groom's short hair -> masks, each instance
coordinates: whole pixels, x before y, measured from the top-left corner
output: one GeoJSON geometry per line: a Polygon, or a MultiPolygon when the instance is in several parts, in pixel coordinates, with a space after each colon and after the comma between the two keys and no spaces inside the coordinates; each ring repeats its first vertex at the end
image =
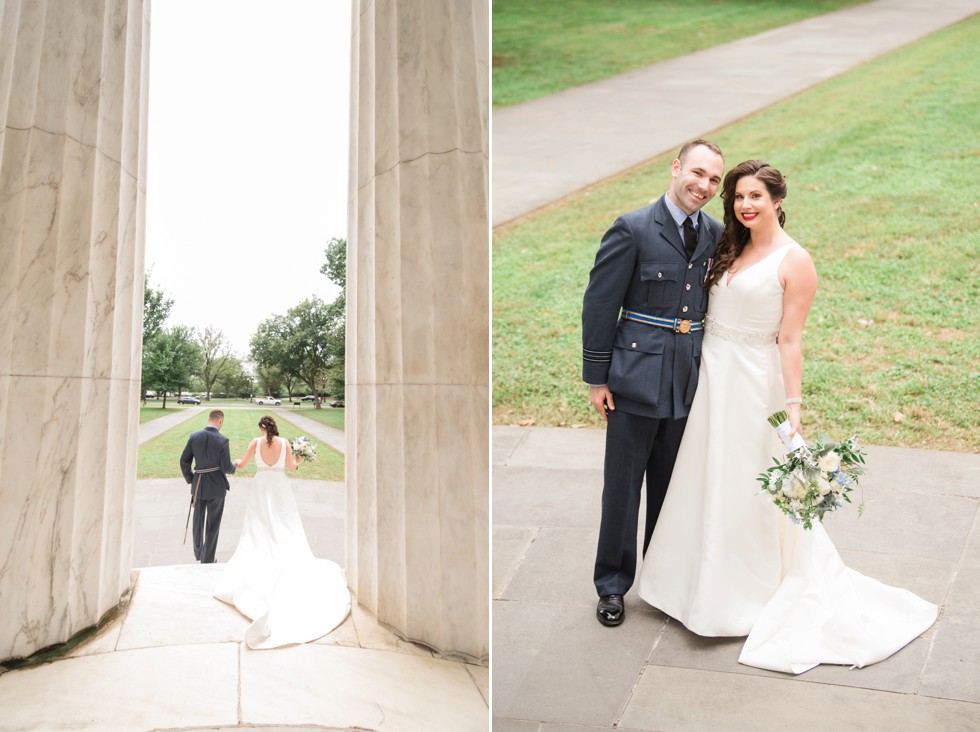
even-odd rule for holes
{"type": "Polygon", "coordinates": [[[688,152],[692,149],[699,146],[703,146],[714,152],[720,157],[724,158],[722,151],[718,145],[710,141],[700,138],[684,144],[677,155],[677,159],[683,164],[684,159],[688,152]]]}
{"type": "Polygon", "coordinates": [[[219,410],[212,410],[209,415],[209,421],[214,422],[223,419],[224,415],[223,411],[219,410]]]}

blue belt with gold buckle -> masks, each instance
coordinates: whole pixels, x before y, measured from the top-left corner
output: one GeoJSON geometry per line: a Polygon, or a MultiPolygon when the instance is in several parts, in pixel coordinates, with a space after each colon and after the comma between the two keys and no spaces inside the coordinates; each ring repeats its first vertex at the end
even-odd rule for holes
{"type": "Polygon", "coordinates": [[[650,315],[633,311],[622,310],[622,318],[669,329],[676,333],[686,333],[702,331],[704,327],[704,321],[692,321],[688,319],[681,319],[677,318],[673,319],[650,315]]]}

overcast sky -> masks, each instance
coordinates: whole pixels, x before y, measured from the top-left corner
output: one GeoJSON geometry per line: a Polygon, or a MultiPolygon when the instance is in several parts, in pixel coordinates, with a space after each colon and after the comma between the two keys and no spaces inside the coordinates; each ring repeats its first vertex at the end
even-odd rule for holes
{"type": "Polygon", "coordinates": [[[168,325],[181,324],[203,329],[208,324],[224,332],[234,351],[246,357],[250,337],[260,320],[281,313],[314,294],[329,302],[339,291],[319,270],[330,237],[346,237],[348,144],[350,3],[343,0],[165,0],[151,5],[146,230],[146,266],[152,285],[175,300],[168,325]]]}

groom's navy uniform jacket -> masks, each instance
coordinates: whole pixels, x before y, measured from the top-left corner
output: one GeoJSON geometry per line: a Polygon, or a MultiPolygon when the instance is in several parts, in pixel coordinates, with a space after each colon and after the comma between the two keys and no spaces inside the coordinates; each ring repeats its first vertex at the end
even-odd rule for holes
{"type": "Polygon", "coordinates": [[[230,486],[226,473],[234,474],[235,470],[230,458],[229,440],[216,427],[210,426],[195,432],[189,438],[180,459],[181,472],[193,491],[195,478],[191,466],[192,456],[194,460],[194,468],[198,470],[217,467],[221,469],[200,474],[200,498],[207,500],[223,497],[225,492],[229,490],[230,486]]]}
{"type": "Polygon", "coordinates": [[[647,548],[662,507],[697,383],[708,291],[702,285],[723,226],[700,211],[694,253],[688,258],[680,233],[664,196],[652,205],[620,216],[602,239],[583,301],[583,379],[592,386],[607,385],[613,396],[615,411],[608,412],[600,529],[594,577],[598,596],[624,595],[634,582],[637,560],[637,533],[641,486],[646,477],[646,510],[643,551],[647,548]],[[671,323],[669,328],[641,321],[653,319],[671,323]]]}
{"type": "Polygon", "coordinates": [[[650,418],[686,418],[696,389],[703,331],[679,332],[663,327],[621,318],[621,309],[645,315],[676,320],[678,328],[684,328],[680,321],[702,322],[707,306],[707,291],[703,284],[723,225],[701,211],[697,244],[690,261],[675,222],[662,196],[653,204],[620,216],[602,238],[583,301],[583,381],[595,386],[606,384],[613,395],[616,409],[650,418]]]}

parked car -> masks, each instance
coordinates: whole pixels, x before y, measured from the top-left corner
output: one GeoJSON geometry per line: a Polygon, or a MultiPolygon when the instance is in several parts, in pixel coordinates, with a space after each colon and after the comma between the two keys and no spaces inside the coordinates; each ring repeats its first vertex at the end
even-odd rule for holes
{"type": "Polygon", "coordinates": [[[302,397],[300,401],[307,402],[315,401],[315,399],[316,399],[314,395],[306,395],[302,397]]]}
{"type": "Polygon", "coordinates": [[[281,400],[270,396],[266,396],[262,397],[257,397],[254,402],[259,405],[268,405],[281,406],[281,400]]]}
{"type": "Polygon", "coordinates": [[[335,400],[330,403],[331,408],[332,407],[339,408],[343,408],[345,405],[343,400],[335,400]]]}
{"type": "Polygon", "coordinates": [[[202,402],[199,398],[192,396],[185,395],[178,398],[177,401],[178,404],[193,404],[198,405],[202,402]]]}

